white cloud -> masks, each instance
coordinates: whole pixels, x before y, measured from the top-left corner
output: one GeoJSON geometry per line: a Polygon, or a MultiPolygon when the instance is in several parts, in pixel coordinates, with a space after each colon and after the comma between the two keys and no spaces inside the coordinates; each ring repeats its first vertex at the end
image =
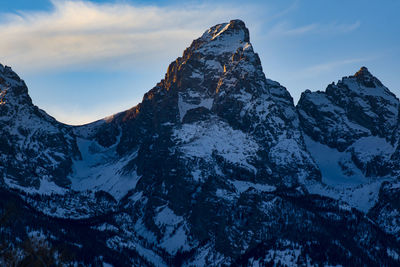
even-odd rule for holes
{"type": "Polygon", "coordinates": [[[286,37],[299,36],[307,34],[342,34],[351,32],[356,30],[360,27],[361,23],[359,21],[349,24],[344,24],[334,23],[328,24],[314,23],[296,27],[294,27],[286,21],[275,24],[267,34],[274,37],[286,37]]]}
{"type": "Polygon", "coordinates": [[[314,65],[307,67],[297,72],[291,76],[291,77],[295,79],[306,78],[314,77],[318,75],[323,73],[327,73],[331,72],[331,71],[342,67],[347,65],[351,65],[356,63],[360,63],[365,64],[365,63],[375,59],[378,57],[372,56],[371,57],[357,58],[351,58],[333,61],[328,62],[314,65]]]}
{"type": "Polygon", "coordinates": [[[311,32],[312,31],[316,29],[317,25],[318,24],[311,24],[303,26],[297,27],[290,27],[290,25],[286,22],[282,22],[273,26],[269,32],[269,35],[276,36],[291,36],[300,35],[311,32]]]}
{"type": "Polygon", "coordinates": [[[160,57],[170,57],[180,53],[185,46],[189,45],[188,41],[198,37],[208,27],[214,23],[219,23],[244,14],[242,9],[228,8],[224,6],[169,6],[165,7],[147,6],[134,6],[126,3],[98,4],[86,1],[72,1],[53,1],[53,10],[45,12],[24,12],[16,14],[3,14],[0,23],[0,34],[2,40],[0,44],[0,62],[28,71],[33,71],[72,66],[91,66],[104,64],[108,68],[118,68],[122,65],[126,66],[134,61],[137,67],[147,61],[155,61],[160,57]]]}
{"type": "Polygon", "coordinates": [[[279,11],[275,14],[270,16],[270,20],[275,19],[283,17],[290,13],[294,11],[298,8],[299,4],[299,0],[294,0],[289,6],[280,11],[279,11]]]}

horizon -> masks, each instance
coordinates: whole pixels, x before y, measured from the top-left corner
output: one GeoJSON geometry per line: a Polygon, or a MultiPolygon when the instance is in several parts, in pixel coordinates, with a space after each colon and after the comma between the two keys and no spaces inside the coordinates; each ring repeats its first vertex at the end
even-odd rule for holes
{"type": "Polygon", "coordinates": [[[26,83],[34,103],[61,122],[72,125],[86,124],[128,109],[140,103],[144,94],[156,85],[163,78],[169,64],[176,58],[182,55],[183,50],[206,30],[214,25],[235,19],[240,13],[250,32],[250,41],[260,57],[266,78],[277,81],[288,89],[296,104],[301,93],[307,89],[314,91],[323,90],[332,82],[353,74],[364,66],[396,95],[400,95],[400,78],[398,74],[398,62],[400,58],[400,49],[395,45],[399,38],[395,33],[400,23],[395,17],[395,7],[400,7],[400,3],[387,1],[385,8],[381,5],[359,6],[356,1],[346,5],[348,13],[342,11],[343,4],[325,4],[324,10],[339,10],[347,14],[336,14],[335,19],[315,11],[321,9],[321,4],[317,2],[287,1],[283,4],[272,1],[267,4],[257,1],[245,6],[233,6],[224,1],[216,6],[207,1],[179,4],[180,2],[153,1],[149,4],[142,1],[37,1],[33,4],[28,1],[19,0],[14,3],[7,3],[0,12],[4,15],[0,22],[0,31],[7,41],[0,45],[1,52],[0,63],[11,67],[26,83]],[[354,13],[356,8],[365,12],[354,13]],[[384,8],[385,14],[378,13],[384,8]],[[343,42],[340,38],[350,39],[343,42]],[[387,23],[382,23],[384,17],[387,23]]]}

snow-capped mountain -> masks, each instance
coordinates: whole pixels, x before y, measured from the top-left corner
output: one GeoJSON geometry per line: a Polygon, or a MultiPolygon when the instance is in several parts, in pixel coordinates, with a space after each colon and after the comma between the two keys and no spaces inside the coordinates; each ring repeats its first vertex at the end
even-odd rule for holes
{"type": "Polygon", "coordinates": [[[399,210],[395,207],[399,201],[399,160],[398,156],[399,130],[399,99],[375,77],[370,73],[366,67],[362,67],[358,72],[335,83],[330,84],[324,92],[320,91],[315,92],[305,91],[301,96],[297,108],[307,148],[317,163],[322,174],[322,185],[313,183],[307,186],[310,192],[324,195],[347,202],[352,206],[365,212],[370,211],[370,216],[388,232],[396,236],[400,234],[399,221],[399,210]]]}
{"type": "Polygon", "coordinates": [[[314,141],[348,154],[339,164],[344,174],[350,176],[354,165],[367,177],[393,175],[393,170],[391,159],[396,147],[398,135],[399,99],[385,87],[378,79],[371,75],[367,68],[363,67],[353,76],[343,78],[336,84],[330,84],[324,92],[313,92],[307,91],[303,93],[297,106],[302,127],[306,135],[314,141]]]}
{"type": "Polygon", "coordinates": [[[346,188],[336,197],[347,198],[356,207],[366,211],[376,203],[381,183],[385,180],[391,181],[398,176],[399,169],[396,154],[398,143],[399,111],[399,99],[363,66],[354,76],[345,77],[337,83],[330,84],[324,92],[319,91],[315,92],[306,91],[302,94],[297,106],[301,127],[304,133],[307,148],[319,166],[323,177],[322,182],[334,188],[346,188]]]}
{"type": "Polygon", "coordinates": [[[170,64],[164,79],[144,95],[142,102],[131,109],[87,125],[72,127],[58,122],[33,105],[23,81],[8,67],[0,67],[2,98],[0,109],[2,127],[0,147],[2,160],[0,165],[2,200],[0,210],[5,218],[9,218],[8,205],[16,206],[16,225],[3,224],[0,233],[11,245],[8,249],[32,260],[36,257],[23,249],[23,240],[34,238],[46,243],[48,258],[59,263],[93,265],[107,263],[117,266],[145,265],[168,266],[251,265],[285,264],[290,265],[395,265],[400,263],[399,216],[399,187],[397,183],[398,127],[399,100],[364,68],[355,74],[327,87],[326,92],[304,92],[296,108],[288,91],[277,82],[266,79],[258,55],[253,51],[248,30],[242,21],[235,20],[210,28],[184,51],[183,55],[170,64]]]}

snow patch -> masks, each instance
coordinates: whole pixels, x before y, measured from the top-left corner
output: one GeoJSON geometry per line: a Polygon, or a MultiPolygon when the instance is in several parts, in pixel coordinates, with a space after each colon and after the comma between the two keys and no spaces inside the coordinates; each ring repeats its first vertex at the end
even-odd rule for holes
{"type": "Polygon", "coordinates": [[[182,221],[184,219],[180,216],[176,216],[174,212],[168,207],[166,206],[156,215],[155,220],[156,224],[159,225],[175,225],[182,221]]]}
{"type": "Polygon", "coordinates": [[[186,228],[185,225],[181,225],[180,227],[175,230],[172,234],[168,235],[165,237],[160,245],[162,247],[172,255],[176,254],[179,251],[187,251],[191,249],[191,247],[188,243],[188,239],[185,228],[186,228]]]}
{"type": "Polygon", "coordinates": [[[188,238],[186,232],[187,232],[187,228],[185,223],[183,223],[183,217],[175,215],[175,213],[167,206],[161,207],[161,211],[156,215],[155,219],[155,223],[160,227],[165,229],[164,237],[160,245],[162,247],[171,254],[175,254],[179,250],[185,251],[190,249],[188,242],[188,238]]]}
{"type": "Polygon", "coordinates": [[[201,158],[209,160],[212,160],[213,153],[216,153],[224,158],[228,162],[244,167],[256,173],[256,168],[249,163],[249,158],[254,156],[259,148],[258,144],[248,135],[241,131],[232,129],[227,123],[217,120],[209,122],[200,122],[192,124],[185,124],[180,127],[175,129],[173,133],[173,137],[177,143],[179,148],[187,158],[201,158]]]}
{"type": "Polygon", "coordinates": [[[350,153],[346,152],[340,152],[335,149],[319,143],[313,140],[305,134],[304,139],[307,149],[315,160],[322,174],[322,182],[328,185],[336,187],[346,185],[354,185],[356,186],[365,183],[369,181],[355,165],[351,163],[350,167],[353,174],[349,175],[345,173],[347,172],[341,167],[340,162],[351,162],[351,157],[350,153]]]}
{"type": "Polygon", "coordinates": [[[241,181],[235,180],[236,181],[231,181],[231,182],[234,186],[237,192],[241,194],[242,193],[246,191],[250,188],[253,188],[261,192],[271,192],[276,190],[276,187],[271,185],[254,183],[245,181],[241,181]]]}
{"type": "Polygon", "coordinates": [[[54,183],[55,182],[49,181],[47,175],[40,180],[40,186],[39,188],[31,187],[20,186],[20,185],[16,183],[11,179],[4,177],[4,181],[6,185],[10,188],[17,189],[29,194],[37,194],[46,195],[57,194],[64,195],[67,191],[67,189],[59,186],[54,183]]]}
{"type": "Polygon", "coordinates": [[[111,194],[115,199],[119,200],[127,194],[131,190],[135,188],[136,184],[140,178],[134,170],[129,174],[124,174],[121,172],[128,162],[136,156],[136,152],[128,156],[121,159],[116,153],[116,145],[109,148],[105,148],[99,145],[97,142],[81,138],[77,138],[77,143],[82,156],[82,160],[75,160],[73,163],[73,173],[70,177],[72,184],[72,189],[79,191],[92,190],[97,191],[102,190],[111,194]]]}
{"type": "MultiPolygon", "coordinates": [[[[337,150],[316,142],[309,137],[305,135],[304,140],[308,150],[317,163],[322,174],[322,184],[318,182],[307,182],[306,185],[309,192],[313,194],[317,194],[327,196],[347,203],[351,206],[361,211],[366,212],[376,204],[379,196],[379,192],[382,182],[393,179],[390,177],[365,177],[363,173],[354,165],[351,159],[351,153],[347,150],[341,153],[337,150]],[[342,167],[344,163],[347,169],[346,171],[342,167]]],[[[351,146],[363,160],[370,160],[373,155],[382,155],[395,149],[383,139],[376,137],[366,137],[358,140],[351,146]]]]}
{"type": "Polygon", "coordinates": [[[200,107],[204,107],[210,110],[213,104],[214,99],[212,98],[205,98],[201,100],[199,104],[193,104],[185,102],[181,94],[179,94],[178,102],[178,106],[180,117],[180,119],[181,123],[183,119],[186,114],[189,110],[194,109],[200,107]]]}
{"type": "Polygon", "coordinates": [[[394,152],[395,148],[383,138],[380,138],[376,136],[365,137],[361,138],[354,143],[351,147],[356,154],[358,159],[363,162],[368,162],[372,160],[377,156],[386,158],[390,158],[394,152]]]}
{"type": "Polygon", "coordinates": [[[389,248],[387,248],[387,252],[388,256],[394,259],[395,260],[400,260],[400,258],[399,254],[395,251],[389,248]]]}

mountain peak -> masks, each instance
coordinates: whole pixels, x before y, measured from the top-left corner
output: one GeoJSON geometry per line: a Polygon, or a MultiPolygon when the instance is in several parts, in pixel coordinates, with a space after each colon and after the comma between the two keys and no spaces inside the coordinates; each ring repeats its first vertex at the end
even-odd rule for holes
{"type": "Polygon", "coordinates": [[[194,40],[190,46],[184,51],[183,55],[169,65],[165,78],[162,82],[168,90],[175,84],[186,91],[191,90],[196,90],[208,94],[215,95],[223,81],[221,79],[234,70],[253,74],[258,71],[259,75],[263,76],[261,64],[257,54],[253,50],[252,46],[249,42],[249,31],[246,27],[244,22],[240,20],[232,20],[228,23],[224,23],[218,24],[206,30],[202,36],[194,40]],[[240,60],[241,64],[238,64],[240,60]]]}
{"type": "Polygon", "coordinates": [[[349,77],[352,78],[356,78],[359,83],[366,87],[372,88],[381,87],[384,85],[374,76],[370,73],[367,67],[363,66],[364,67],[361,67],[359,71],[358,71],[352,76],[349,77]]]}
{"type": "Polygon", "coordinates": [[[353,75],[356,77],[373,77],[371,73],[369,71],[367,67],[363,66],[364,67],[361,67],[359,71],[358,71],[353,75]]]}
{"type": "Polygon", "coordinates": [[[8,66],[3,66],[1,63],[0,65],[0,85],[8,86],[12,86],[18,84],[19,86],[22,82],[22,81],[18,75],[8,66]]]}
{"type": "Polygon", "coordinates": [[[240,36],[242,42],[249,42],[249,31],[242,20],[232,20],[228,23],[224,23],[218,24],[212,27],[205,32],[202,37],[203,40],[212,41],[218,38],[222,38],[224,36],[240,36]]]}
{"type": "Polygon", "coordinates": [[[245,49],[249,49],[251,48],[249,35],[249,31],[242,20],[232,20],[228,23],[224,23],[218,24],[210,28],[198,39],[193,42],[194,46],[197,51],[203,54],[211,54],[213,55],[227,53],[233,53],[240,48],[245,49]]]}
{"type": "Polygon", "coordinates": [[[28,90],[24,82],[11,68],[11,67],[0,64],[0,94],[1,96],[0,101],[2,104],[2,106],[11,106],[9,105],[19,106],[24,104],[28,104],[28,106],[32,105],[32,101],[28,93],[28,90]]]}

